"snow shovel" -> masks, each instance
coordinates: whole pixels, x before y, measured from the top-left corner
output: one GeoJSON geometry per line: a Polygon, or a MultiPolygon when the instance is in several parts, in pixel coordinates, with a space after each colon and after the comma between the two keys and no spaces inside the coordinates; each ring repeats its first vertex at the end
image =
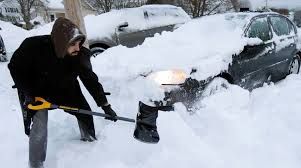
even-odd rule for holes
{"type": "MultiPolygon", "coordinates": [[[[165,110],[165,109],[170,107],[162,107],[160,108],[148,106],[144,104],[141,102],[139,102],[139,112],[138,112],[136,120],[129,118],[117,116],[113,118],[115,119],[128,122],[136,123],[136,125],[134,133],[134,138],[135,138],[140,141],[146,143],[158,143],[160,139],[159,135],[157,131],[156,120],[158,116],[158,110],[169,111],[171,110],[165,110]]],[[[35,111],[45,109],[61,109],[70,112],[84,114],[102,117],[112,118],[112,116],[102,113],[85,110],[71,107],[56,105],[46,101],[46,100],[40,97],[36,97],[35,100],[35,105],[30,104],[29,103],[28,108],[35,111]]]]}

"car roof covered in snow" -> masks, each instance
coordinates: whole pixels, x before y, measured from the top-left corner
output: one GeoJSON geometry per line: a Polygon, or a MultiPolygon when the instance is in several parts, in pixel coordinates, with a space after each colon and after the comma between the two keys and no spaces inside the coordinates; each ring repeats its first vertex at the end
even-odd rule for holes
{"type": "MultiPolygon", "coordinates": [[[[235,27],[238,27],[242,29],[254,18],[257,17],[271,15],[279,15],[278,13],[272,12],[237,12],[233,13],[229,13],[219,14],[207,16],[205,16],[209,18],[207,19],[213,18],[211,19],[216,19],[216,16],[223,17],[224,17],[225,21],[232,21],[230,22],[234,23],[235,27]]],[[[202,18],[198,18],[194,20],[197,20],[202,18]]]]}

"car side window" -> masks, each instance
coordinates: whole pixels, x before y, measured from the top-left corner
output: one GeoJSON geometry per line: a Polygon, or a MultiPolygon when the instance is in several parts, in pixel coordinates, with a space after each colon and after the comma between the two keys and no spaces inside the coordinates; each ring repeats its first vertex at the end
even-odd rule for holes
{"type": "Polygon", "coordinates": [[[162,26],[163,25],[168,22],[168,18],[166,16],[166,12],[164,10],[160,9],[155,9],[149,8],[151,9],[147,9],[144,13],[144,15],[146,19],[147,26],[149,29],[162,26]]]}
{"type": "Polygon", "coordinates": [[[128,27],[124,30],[128,32],[133,32],[138,31],[145,30],[146,26],[145,17],[146,17],[142,10],[132,9],[127,9],[129,10],[124,10],[123,14],[122,12],[122,17],[124,18],[124,22],[126,22],[128,23],[128,27]]]}
{"type": "Polygon", "coordinates": [[[258,38],[262,40],[263,41],[267,41],[271,39],[272,37],[269,25],[266,17],[264,18],[259,18],[255,20],[251,23],[247,32],[247,36],[250,38],[258,38]]]}
{"type": "Polygon", "coordinates": [[[290,33],[289,27],[287,22],[286,18],[277,16],[271,16],[270,18],[273,29],[275,33],[279,36],[285,35],[289,35],[290,33]]]}

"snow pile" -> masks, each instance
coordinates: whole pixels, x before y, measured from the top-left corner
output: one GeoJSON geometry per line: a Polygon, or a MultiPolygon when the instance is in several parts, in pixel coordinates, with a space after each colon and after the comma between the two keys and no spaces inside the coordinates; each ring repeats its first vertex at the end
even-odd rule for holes
{"type": "Polygon", "coordinates": [[[14,25],[10,23],[6,22],[0,21],[0,26],[2,29],[1,31],[0,29],[0,34],[2,37],[4,41],[4,43],[6,47],[7,52],[12,52],[17,48],[18,48],[21,43],[25,38],[29,36],[29,35],[28,31],[14,25]]]}
{"type": "Polygon", "coordinates": [[[30,36],[45,35],[49,35],[51,32],[54,22],[52,22],[47,24],[46,24],[42,26],[40,26],[36,28],[29,31],[30,36]]]}
{"type": "Polygon", "coordinates": [[[269,167],[284,167],[295,168],[299,167],[300,161],[300,143],[301,137],[299,133],[300,127],[301,116],[299,112],[300,107],[298,102],[301,100],[301,95],[294,95],[294,92],[300,88],[301,84],[301,75],[293,75],[276,85],[267,86],[255,90],[251,93],[236,86],[231,86],[226,90],[222,90],[214,95],[203,100],[202,103],[202,108],[193,115],[187,116],[183,111],[182,116],[187,124],[191,126],[195,132],[200,138],[202,142],[208,145],[211,150],[219,154],[221,161],[225,165],[219,167],[248,167],[252,168],[269,167]]]}
{"type": "MultiPolygon", "coordinates": [[[[300,108],[301,94],[294,94],[301,89],[301,75],[293,75],[278,84],[262,87],[251,92],[230,84],[228,89],[223,89],[200,102],[200,109],[193,114],[189,114],[181,104],[176,104],[176,111],[167,113],[160,112],[157,124],[161,139],[159,143],[155,145],[141,143],[133,139],[134,124],[119,121],[115,123],[95,117],[96,134],[99,140],[92,143],[86,143],[79,141],[79,132],[75,118],[61,111],[55,110],[49,112],[49,133],[47,158],[45,168],[56,168],[71,167],[75,168],[98,167],[109,168],[113,167],[128,168],[139,168],[168,167],[181,168],[185,167],[196,168],[202,167],[229,168],[239,168],[243,167],[252,168],[264,168],[268,167],[279,168],[299,168],[300,164],[301,120],[300,108]]],[[[0,64],[1,79],[8,82],[0,82],[0,105],[4,112],[0,120],[0,148],[2,152],[0,164],[4,167],[23,167],[27,165],[28,153],[28,138],[24,135],[21,112],[17,98],[16,91],[11,89],[12,80],[7,69],[7,63],[0,64]]],[[[109,100],[119,115],[134,118],[137,112],[138,102],[133,103],[132,96],[134,88],[143,94],[146,89],[127,85],[117,89],[115,81],[101,78],[107,91],[113,92],[109,100]]],[[[92,99],[84,88],[85,94],[92,105],[92,109],[99,111],[92,99]]],[[[131,81],[119,81],[129,85],[131,81]]]]}
{"type": "MultiPolygon", "coordinates": [[[[194,168],[204,167],[209,168],[239,168],[243,167],[250,168],[299,168],[301,164],[300,130],[301,126],[301,94],[295,94],[301,90],[301,75],[292,75],[275,85],[264,86],[251,92],[234,85],[228,85],[228,89],[221,89],[215,94],[199,102],[199,109],[193,114],[188,113],[182,104],[176,104],[175,112],[164,113],[160,112],[157,124],[161,139],[159,143],[154,145],[140,143],[133,138],[134,124],[119,121],[115,123],[95,117],[94,120],[98,141],[91,143],[86,143],[79,141],[80,136],[75,117],[58,110],[49,111],[49,133],[47,159],[45,164],[46,168],[61,168],[65,167],[80,168],[98,167],[109,168],[115,167],[122,168],[141,168],[166,167],[181,168],[185,167],[194,168]]],[[[107,51],[93,60],[94,70],[99,76],[105,90],[112,93],[108,98],[113,107],[120,116],[135,118],[138,111],[138,105],[141,95],[147,97],[158,93],[153,92],[155,86],[150,83],[146,85],[143,78],[137,77],[137,73],[152,70],[170,68],[181,68],[185,65],[203,66],[207,69],[200,69],[205,76],[224,68],[231,59],[232,52],[239,52],[244,44],[257,44],[258,38],[247,42],[238,35],[241,28],[248,19],[227,21],[222,15],[214,16],[212,20],[207,17],[192,22],[178,29],[175,34],[165,33],[161,36],[157,35],[154,39],[147,39],[144,45],[130,49],[119,46],[107,51]],[[188,60],[192,58],[195,63],[188,60]]],[[[0,63],[0,106],[3,112],[0,121],[0,159],[2,167],[26,167],[28,159],[28,139],[23,132],[23,122],[16,91],[11,88],[13,82],[7,68],[7,63],[0,63]]],[[[11,51],[17,47],[23,39],[30,35],[51,33],[51,23],[47,28],[43,27],[28,32],[0,21],[2,29],[0,33],[6,40],[6,46],[11,51]]],[[[82,88],[93,110],[101,112],[85,88],[82,88]]]]}
{"type": "Polygon", "coordinates": [[[25,38],[38,35],[45,35],[50,34],[51,30],[52,30],[53,22],[36,28],[29,31],[22,28],[16,26],[10,23],[6,22],[0,21],[0,26],[2,29],[1,31],[0,29],[0,34],[2,37],[4,41],[5,46],[8,53],[11,54],[18,48],[25,38]]]}
{"type": "Polygon", "coordinates": [[[124,76],[124,72],[130,76],[136,76],[150,72],[159,70],[182,69],[188,74],[190,73],[192,68],[196,68],[198,70],[195,76],[199,79],[204,79],[212,75],[220,73],[220,71],[228,68],[229,63],[231,63],[233,54],[238,54],[243,50],[244,46],[250,43],[254,43],[254,39],[250,41],[242,37],[244,24],[245,25],[253,14],[244,15],[230,14],[225,14],[223,15],[219,15],[204,17],[192,21],[182,26],[173,32],[163,32],[162,35],[157,35],[153,38],[147,38],[143,44],[134,48],[127,48],[123,46],[118,46],[106,51],[96,58],[97,62],[96,66],[98,72],[105,75],[116,77],[120,75],[124,76]],[[113,67],[119,67],[117,69],[113,67]]]}

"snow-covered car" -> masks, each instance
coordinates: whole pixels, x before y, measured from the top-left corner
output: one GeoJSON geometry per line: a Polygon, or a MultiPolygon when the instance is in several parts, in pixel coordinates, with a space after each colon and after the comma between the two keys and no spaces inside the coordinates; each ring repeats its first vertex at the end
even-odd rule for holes
{"type": "MultiPolygon", "coordinates": [[[[124,76],[129,76],[128,82],[133,80],[139,83],[132,85],[137,88],[140,86],[145,88],[143,94],[139,99],[143,100],[144,104],[150,105],[157,109],[163,109],[172,105],[177,102],[183,102],[186,107],[192,107],[194,103],[203,97],[211,94],[215,89],[230,84],[234,84],[250,90],[261,86],[266,82],[275,82],[284,78],[289,74],[299,72],[300,64],[300,54],[296,47],[298,39],[296,27],[287,17],[273,12],[262,13],[252,12],[243,12],[241,13],[229,13],[203,17],[187,23],[171,33],[166,32],[161,35],[147,40],[141,45],[135,48],[130,49],[119,46],[107,51],[101,59],[96,71],[118,79],[119,78],[123,80],[124,76]]],[[[132,87],[127,84],[126,88],[132,87]]]]}
{"type": "Polygon", "coordinates": [[[182,8],[170,5],[145,5],[145,6],[134,8],[129,8],[118,10],[113,10],[107,13],[102,14],[97,16],[87,16],[85,20],[90,47],[94,57],[106,49],[120,44],[129,47],[134,47],[144,42],[145,38],[149,37],[153,37],[156,33],[160,33],[163,31],[172,31],[180,25],[190,20],[189,16],[182,8]]]}
{"type": "Polygon", "coordinates": [[[6,49],[5,48],[4,42],[0,34],[0,62],[4,62],[7,61],[6,49]]]}

